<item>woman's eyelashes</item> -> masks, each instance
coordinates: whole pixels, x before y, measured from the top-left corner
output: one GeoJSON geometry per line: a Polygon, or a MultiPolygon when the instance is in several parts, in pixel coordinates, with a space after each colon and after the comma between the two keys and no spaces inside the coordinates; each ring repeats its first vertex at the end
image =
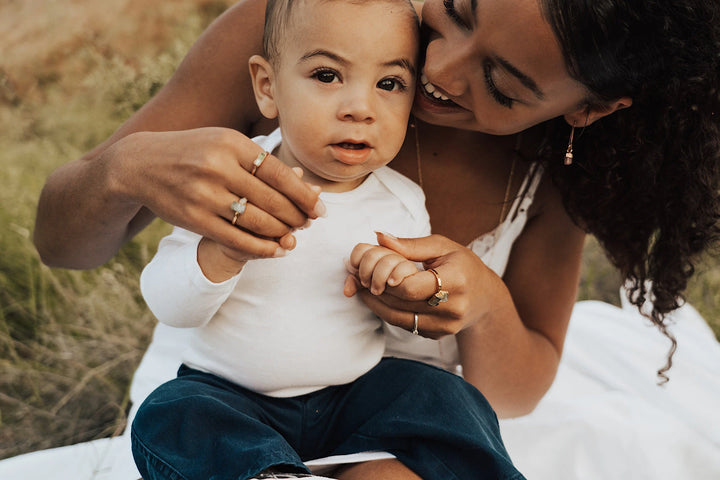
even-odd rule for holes
{"type": "Polygon", "coordinates": [[[446,13],[451,20],[460,27],[464,29],[471,29],[470,25],[461,17],[455,8],[455,0],[443,0],[443,3],[446,13]]]}
{"type": "MultiPolygon", "coordinates": [[[[484,80],[488,91],[496,102],[506,108],[512,108],[512,107],[516,100],[502,93],[498,88],[492,77],[493,64],[487,60],[483,65],[484,80]]],[[[457,25],[461,28],[469,30],[473,28],[472,27],[455,8],[455,0],[443,0],[445,11],[449,18],[457,25]]]]}
{"type": "Polygon", "coordinates": [[[485,62],[483,66],[485,84],[489,92],[496,102],[505,107],[511,109],[515,101],[513,98],[507,96],[500,91],[497,87],[492,77],[492,71],[493,65],[489,62],[485,62]]]}

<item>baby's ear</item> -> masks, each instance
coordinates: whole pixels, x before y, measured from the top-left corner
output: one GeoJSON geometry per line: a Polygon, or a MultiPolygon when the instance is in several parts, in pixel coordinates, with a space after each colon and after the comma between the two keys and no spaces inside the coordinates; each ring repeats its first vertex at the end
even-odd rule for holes
{"type": "Polygon", "coordinates": [[[589,125],[596,121],[617,111],[632,106],[632,99],[629,97],[622,97],[614,101],[610,102],[606,105],[599,107],[587,106],[574,112],[563,115],[567,123],[576,127],[581,127],[589,125]]]}
{"type": "Polygon", "coordinates": [[[257,55],[253,55],[249,60],[249,68],[256,102],[262,114],[267,118],[272,119],[278,117],[278,111],[274,99],[274,71],[270,63],[264,57],[257,55]]]}

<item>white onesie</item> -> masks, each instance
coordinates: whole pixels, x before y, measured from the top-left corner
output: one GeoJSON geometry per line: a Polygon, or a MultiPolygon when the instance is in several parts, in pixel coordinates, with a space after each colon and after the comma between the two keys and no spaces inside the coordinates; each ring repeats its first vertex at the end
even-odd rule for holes
{"type": "MultiPolygon", "coordinates": [[[[421,187],[386,166],[374,172],[356,189],[343,193],[322,193],[321,198],[327,208],[327,217],[315,220],[309,228],[296,232],[297,247],[282,258],[254,260],[247,263],[240,274],[220,284],[210,282],[200,270],[196,257],[200,236],[178,227],[161,241],[156,255],[141,274],[141,289],[147,303],[160,322],[177,327],[193,327],[189,343],[182,356],[184,363],[193,368],[213,373],[252,390],[271,396],[284,397],[302,395],[328,386],[351,382],[377,364],[383,355],[385,344],[381,321],[356,297],[348,298],[342,294],[346,273],[344,261],[357,243],[376,243],[375,231],[387,232],[400,237],[420,237],[430,234],[429,220],[421,187]]],[[[272,152],[281,141],[278,129],[269,136],[253,139],[265,149],[272,152]]]]}

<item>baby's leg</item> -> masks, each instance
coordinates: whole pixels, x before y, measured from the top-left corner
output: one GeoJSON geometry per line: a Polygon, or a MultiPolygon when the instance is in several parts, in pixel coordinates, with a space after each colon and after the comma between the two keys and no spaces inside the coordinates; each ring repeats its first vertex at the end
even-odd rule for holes
{"type": "Polygon", "coordinates": [[[400,462],[425,480],[491,480],[524,478],[514,467],[502,441],[495,413],[480,392],[461,378],[448,372],[416,361],[386,358],[372,370],[348,386],[333,403],[334,420],[328,425],[327,438],[337,446],[331,454],[335,455],[377,450],[393,453],[400,462]]]}
{"type": "Polygon", "coordinates": [[[310,473],[293,449],[279,432],[283,427],[294,428],[297,410],[291,401],[285,402],[281,398],[271,406],[265,405],[263,397],[212,375],[181,367],[177,378],[158,387],[142,404],[134,420],[131,432],[133,455],[144,480],[163,480],[173,478],[201,479],[216,478],[250,478],[272,467],[283,472],[310,473]]]}

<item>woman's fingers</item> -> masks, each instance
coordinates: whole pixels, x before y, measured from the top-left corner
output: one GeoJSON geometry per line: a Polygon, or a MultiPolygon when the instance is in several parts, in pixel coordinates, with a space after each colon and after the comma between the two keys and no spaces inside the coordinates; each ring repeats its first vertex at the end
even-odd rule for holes
{"type": "Polygon", "coordinates": [[[395,251],[407,259],[413,261],[427,263],[462,246],[445,237],[440,235],[431,235],[426,237],[414,238],[399,238],[386,233],[378,232],[376,234],[379,245],[395,251]]]}
{"type": "Polygon", "coordinates": [[[247,171],[249,175],[243,175],[235,180],[231,186],[243,192],[246,197],[269,214],[289,225],[296,228],[304,224],[308,217],[315,218],[325,215],[325,207],[318,197],[318,190],[311,187],[300,178],[293,170],[271,154],[266,154],[260,147],[256,146],[240,155],[238,160],[243,169],[247,171]]]}
{"type": "Polygon", "coordinates": [[[235,253],[226,253],[236,260],[246,260],[284,256],[289,249],[284,246],[279,242],[271,238],[263,238],[232,225],[224,219],[217,217],[217,224],[213,226],[215,234],[211,238],[235,253]]]}
{"type": "Polygon", "coordinates": [[[239,198],[233,198],[229,194],[225,202],[220,202],[216,207],[219,211],[219,215],[227,220],[236,227],[263,237],[279,238],[289,233],[289,227],[285,224],[254,204],[247,197],[239,198]]]}
{"type": "Polygon", "coordinates": [[[379,317],[388,323],[412,332],[414,326],[414,315],[418,314],[418,334],[425,337],[436,339],[456,333],[462,329],[463,325],[460,319],[452,315],[448,315],[446,311],[432,309],[423,301],[410,302],[395,297],[387,292],[381,295],[374,295],[365,289],[361,289],[356,292],[365,304],[379,317]]]}

